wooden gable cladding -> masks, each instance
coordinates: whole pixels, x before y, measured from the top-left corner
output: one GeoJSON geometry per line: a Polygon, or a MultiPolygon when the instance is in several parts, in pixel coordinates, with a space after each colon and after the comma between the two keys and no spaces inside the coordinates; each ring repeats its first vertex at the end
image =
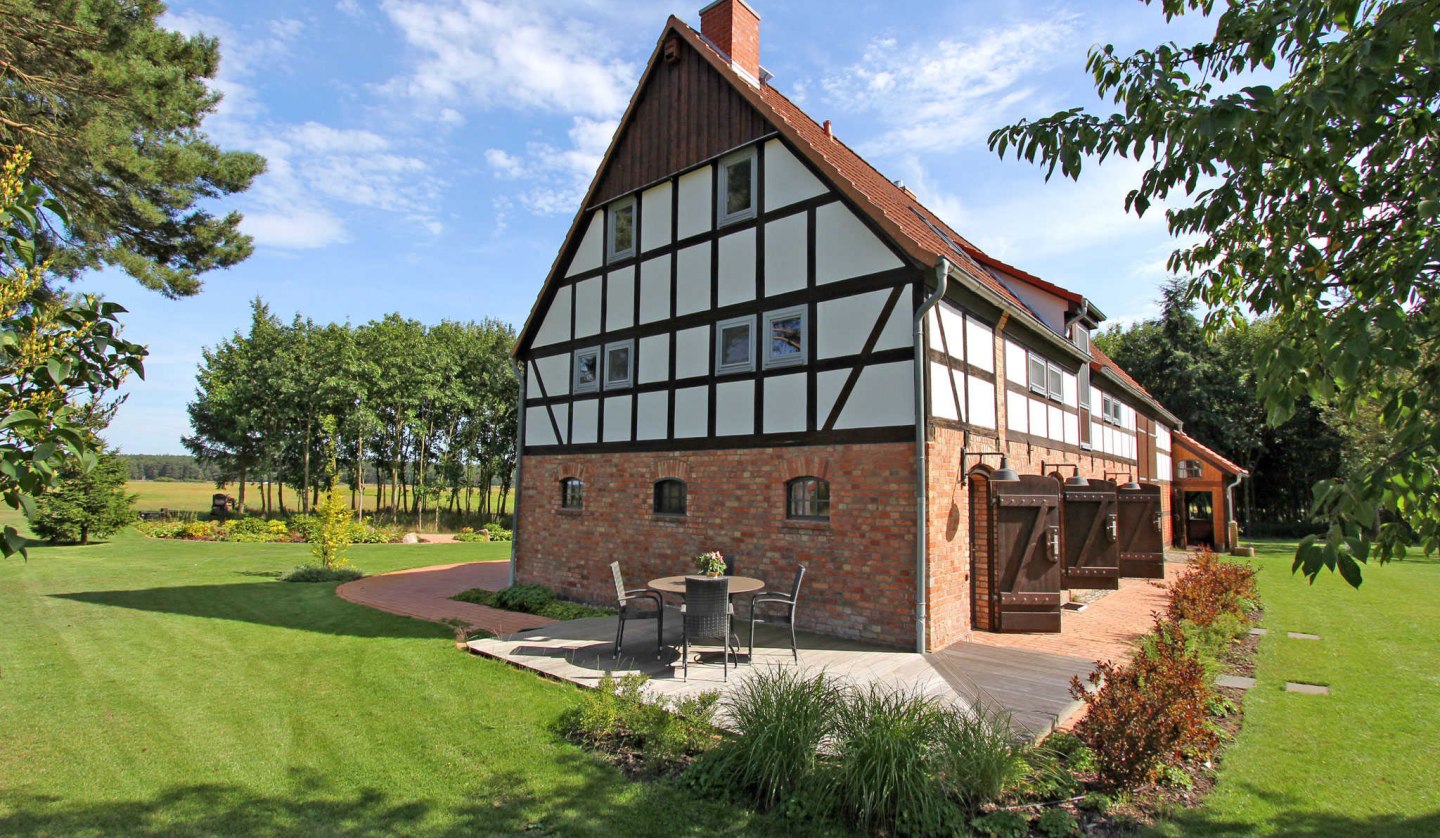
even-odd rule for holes
{"type": "Polygon", "coordinates": [[[663,54],[673,52],[674,60],[655,61],[643,81],[633,111],[618,135],[606,169],[590,201],[592,208],[771,133],[774,129],[744,97],[684,40],[671,35],[664,45],[663,54]]]}

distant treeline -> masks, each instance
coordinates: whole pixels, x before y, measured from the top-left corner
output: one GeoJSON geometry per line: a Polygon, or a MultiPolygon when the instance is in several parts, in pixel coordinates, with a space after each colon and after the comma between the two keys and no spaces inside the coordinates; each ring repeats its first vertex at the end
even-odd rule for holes
{"type": "MultiPolygon", "coordinates": [[[[220,468],[216,465],[199,463],[193,456],[185,455],[136,454],[120,454],[121,459],[126,463],[130,480],[168,480],[216,483],[220,479],[220,468]]],[[[366,481],[372,484],[378,482],[378,470],[370,466],[367,470],[366,481]]]]}

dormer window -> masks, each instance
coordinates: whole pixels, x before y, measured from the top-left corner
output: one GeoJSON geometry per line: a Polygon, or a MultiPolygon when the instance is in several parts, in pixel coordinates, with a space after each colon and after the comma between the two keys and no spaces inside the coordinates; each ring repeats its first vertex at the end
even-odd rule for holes
{"type": "Polygon", "coordinates": [[[755,216],[756,176],[755,150],[751,148],[741,151],[722,160],[720,164],[718,219],[720,226],[755,216]]]}
{"type": "Polygon", "coordinates": [[[635,214],[636,208],[635,199],[631,197],[615,202],[607,214],[608,220],[607,247],[610,262],[635,256],[635,214]]]}

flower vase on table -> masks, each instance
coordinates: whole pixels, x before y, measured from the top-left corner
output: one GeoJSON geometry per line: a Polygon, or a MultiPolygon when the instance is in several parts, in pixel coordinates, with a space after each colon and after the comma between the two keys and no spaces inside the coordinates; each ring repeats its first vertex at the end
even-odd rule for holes
{"type": "Polygon", "coordinates": [[[695,563],[702,574],[712,578],[718,578],[724,574],[726,567],[725,559],[719,551],[708,551],[696,556],[695,563]]]}

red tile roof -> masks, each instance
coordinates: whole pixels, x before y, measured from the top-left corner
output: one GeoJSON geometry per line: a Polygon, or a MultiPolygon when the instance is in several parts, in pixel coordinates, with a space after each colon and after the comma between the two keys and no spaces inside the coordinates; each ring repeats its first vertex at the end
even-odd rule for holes
{"type": "Polygon", "coordinates": [[[1172,437],[1177,441],[1209,460],[1226,472],[1238,475],[1249,475],[1248,471],[1199,442],[1189,435],[1177,430],[1173,432],[1172,437]]]}

